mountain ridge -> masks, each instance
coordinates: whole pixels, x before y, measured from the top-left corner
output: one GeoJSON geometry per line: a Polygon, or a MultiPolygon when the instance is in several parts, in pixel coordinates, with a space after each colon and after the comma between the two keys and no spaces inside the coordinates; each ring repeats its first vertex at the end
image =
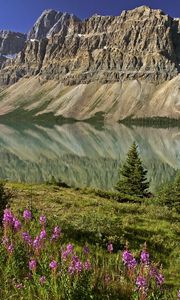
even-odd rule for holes
{"type": "MultiPolygon", "coordinates": [[[[159,116],[179,119],[180,113],[180,101],[178,89],[180,66],[180,19],[172,18],[161,10],[155,10],[145,6],[141,6],[132,10],[124,11],[118,16],[106,16],[94,15],[88,19],[82,20],[72,14],[64,13],[53,10],[47,10],[42,13],[28,34],[24,47],[15,59],[3,62],[0,72],[0,87],[6,90],[6,96],[0,93],[0,112],[7,113],[15,108],[24,106],[23,82],[27,81],[30,85],[35,79],[46,86],[50,81],[55,88],[54,94],[58,92],[61,97],[51,97],[50,105],[40,113],[52,112],[56,115],[78,119],[87,119],[98,112],[102,112],[114,121],[130,117],[150,117],[159,116]],[[19,92],[19,99],[11,97],[11,91],[18,86],[19,92]],[[90,90],[92,85],[97,96],[91,101],[92,96],[90,90]],[[11,108],[7,109],[5,103],[7,96],[11,103],[11,108]],[[22,78],[22,93],[19,84],[12,87],[12,84],[16,83],[22,78]],[[76,90],[69,94],[64,91],[65,87],[70,90],[76,90]],[[106,90],[109,94],[109,100],[107,99],[106,90]],[[18,102],[12,103],[11,98],[18,102]]],[[[31,105],[27,97],[26,109],[30,109],[31,105]]],[[[36,96],[32,89],[32,97],[36,96]]],[[[38,106],[33,99],[33,105],[38,106]]]]}

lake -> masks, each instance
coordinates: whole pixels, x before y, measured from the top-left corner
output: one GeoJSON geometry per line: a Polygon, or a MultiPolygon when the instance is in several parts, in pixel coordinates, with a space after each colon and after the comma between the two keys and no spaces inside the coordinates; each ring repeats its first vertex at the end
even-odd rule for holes
{"type": "Polygon", "coordinates": [[[87,123],[78,122],[71,124],[57,125],[46,127],[39,125],[0,125],[0,177],[12,181],[38,183],[49,181],[53,175],[57,179],[59,178],[71,186],[82,187],[97,187],[107,189],[111,189],[117,181],[118,171],[120,164],[124,161],[129,148],[134,141],[138,144],[141,157],[145,166],[148,170],[148,176],[151,182],[151,190],[153,190],[162,183],[173,178],[177,169],[180,168],[180,132],[178,128],[160,129],[154,128],[130,127],[120,124],[115,124],[114,126],[106,125],[102,127],[97,126],[93,126],[87,123]]]}

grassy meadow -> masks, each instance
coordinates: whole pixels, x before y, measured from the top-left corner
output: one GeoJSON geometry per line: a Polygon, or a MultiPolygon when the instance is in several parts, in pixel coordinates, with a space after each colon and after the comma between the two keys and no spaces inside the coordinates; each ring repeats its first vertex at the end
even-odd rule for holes
{"type": "MultiPolygon", "coordinates": [[[[138,256],[146,241],[151,260],[162,265],[165,281],[165,286],[170,294],[164,298],[146,298],[149,299],[177,299],[177,292],[179,287],[180,277],[180,234],[180,217],[176,210],[160,206],[150,199],[145,204],[141,203],[118,203],[117,201],[97,196],[96,190],[86,189],[61,188],[51,185],[36,185],[8,183],[7,187],[11,190],[13,195],[11,205],[11,209],[15,214],[22,213],[23,209],[30,208],[42,215],[46,215],[48,222],[52,226],[60,226],[63,233],[61,243],[70,242],[79,249],[85,245],[89,246],[92,254],[96,256],[96,260],[101,264],[100,273],[107,269],[107,264],[111,275],[111,288],[114,292],[108,292],[103,296],[101,290],[101,296],[92,299],[147,299],[145,298],[135,298],[126,291],[122,292],[122,288],[118,282],[123,266],[121,256],[126,243],[128,242],[129,247],[135,256],[138,256]],[[113,243],[113,252],[110,258],[110,262],[107,263],[107,247],[108,243],[113,243]]],[[[46,299],[45,295],[39,295],[37,299],[46,299]]],[[[22,299],[19,292],[14,299],[22,299]]],[[[1,299],[3,299],[3,292],[1,287],[1,299]]],[[[6,299],[10,299],[7,291],[6,299]]],[[[61,299],[54,296],[52,299],[61,299]]],[[[25,296],[30,299],[28,295],[25,296]]]]}

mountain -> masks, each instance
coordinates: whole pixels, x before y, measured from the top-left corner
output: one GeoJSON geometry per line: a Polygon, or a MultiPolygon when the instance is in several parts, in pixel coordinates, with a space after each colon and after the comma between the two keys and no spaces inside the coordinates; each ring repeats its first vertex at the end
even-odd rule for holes
{"type": "Polygon", "coordinates": [[[159,10],[153,10],[145,5],[129,11],[123,11],[120,16],[105,16],[95,15],[83,21],[71,14],[58,12],[54,10],[48,10],[44,11],[28,34],[24,48],[14,60],[8,60],[2,64],[0,72],[0,85],[3,90],[0,95],[0,114],[5,114],[25,110],[34,115],[48,113],[53,115],[82,120],[92,118],[98,113],[103,114],[106,121],[118,121],[130,117],[134,118],[157,117],[180,118],[180,92],[179,88],[180,74],[180,19],[174,19],[159,10]]]}
{"type": "Polygon", "coordinates": [[[21,33],[9,31],[7,30],[1,30],[0,33],[0,65],[8,59],[13,59],[24,47],[26,39],[26,35],[21,33]]]}

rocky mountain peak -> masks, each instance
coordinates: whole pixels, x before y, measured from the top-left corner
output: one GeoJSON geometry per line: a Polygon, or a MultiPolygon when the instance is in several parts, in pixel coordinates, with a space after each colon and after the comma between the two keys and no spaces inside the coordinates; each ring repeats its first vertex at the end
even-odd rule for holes
{"type": "Polygon", "coordinates": [[[66,25],[67,20],[73,19],[77,20],[76,19],[80,20],[78,18],[71,14],[59,12],[51,9],[48,9],[43,12],[34,25],[32,29],[29,33],[28,36],[28,40],[34,39],[39,40],[48,37],[48,38],[57,33],[61,30],[64,25],[66,25]]]}
{"type": "Polygon", "coordinates": [[[106,16],[94,15],[88,19],[82,21],[74,15],[53,10],[45,10],[38,19],[29,33],[25,48],[17,59],[11,64],[6,63],[0,73],[0,83],[11,83],[15,82],[24,75],[31,76],[38,74],[46,80],[52,79],[56,79],[67,84],[71,84],[87,83],[98,80],[104,82],[114,82],[127,79],[137,79],[141,78],[158,83],[172,78],[178,74],[180,70],[180,32],[179,22],[169,16],[164,14],[161,10],[153,9],[147,6],[142,6],[128,11],[123,11],[120,16],[106,16]]]}
{"type": "Polygon", "coordinates": [[[18,32],[14,32],[7,30],[0,30],[0,54],[3,55],[12,55],[20,52],[23,48],[25,43],[26,37],[26,35],[18,32]]]}

